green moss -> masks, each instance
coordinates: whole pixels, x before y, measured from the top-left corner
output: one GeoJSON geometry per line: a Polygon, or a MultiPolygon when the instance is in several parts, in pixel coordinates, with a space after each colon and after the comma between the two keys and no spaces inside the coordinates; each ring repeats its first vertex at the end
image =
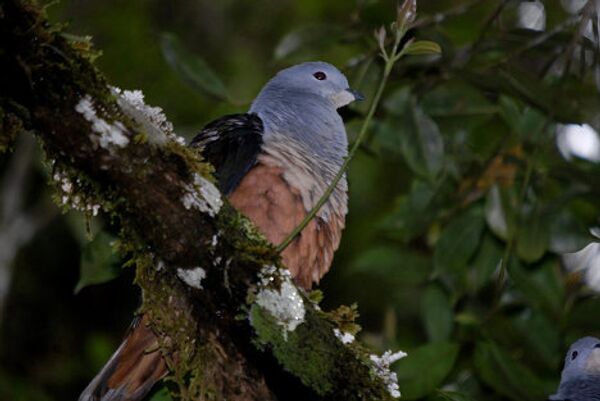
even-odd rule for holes
{"type": "Polygon", "coordinates": [[[277,359],[286,370],[299,378],[305,384],[321,395],[325,395],[333,390],[333,381],[332,374],[335,370],[335,356],[333,352],[338,349],[337,345],[324,343],[323,339],[327,338],[332,333],[322,333],[322,335],[315,331],[316,326],[323,330],[323,325],[318,325],[313,321],[314,315],[307,314],[307,321],[299,326],[294,330],[284,334],[282,327],[265,311],[257,305],[253,305],[250,312],[251,322],[257,334],[256,343],[259,348],[270,348],[277,359]],[[322,341],[312,341],[319,337],[322,341]]]}

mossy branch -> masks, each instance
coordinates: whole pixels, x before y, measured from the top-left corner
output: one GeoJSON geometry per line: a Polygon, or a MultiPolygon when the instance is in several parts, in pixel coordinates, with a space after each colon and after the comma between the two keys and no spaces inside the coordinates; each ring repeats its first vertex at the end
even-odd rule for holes
{"type": "Polygon", "coordinates": [[[297,289],[288,283],[277,252],[254,228],[251,224],[224,201],[212,185],[211,166],[154,124],[140,121],[140,114],[129,110],[118,92],[111,88],[90,61],[92,53],[48,23],[42,9],[34,2],[22,0],[6,0],[0,4],[0,64],[5,72],[0,75],[0,146],[9,148],[15,134],[32,130],[41,141],[55,174],[69,190],[69,198],[99,204],[106,215],[122,227],[121,248],[136,267],[136,283],[142,288],[144,301],[142,309],[151,322],[151,327],[162,340],[162,351],[172,371],[172,379],[180,399],[203,399],[254,400],[291,399],[390,400],[388,385],[375,371],[366,351],[357,344],[345,345],[334,335],[335,319],[319,310],[297,289]],[[268,306],[274,297],[282,296],[286,284],[304,310],[294,329],[287,329],[268,306]],[[200,288],[178,278],[177,271],[200,269],[207,273],[200,288]],[[289,384],[285,389],[273,388],[270,384],[282,380],[289,384]],[[265,269],[279,278],[265,281],[265,269]]]}

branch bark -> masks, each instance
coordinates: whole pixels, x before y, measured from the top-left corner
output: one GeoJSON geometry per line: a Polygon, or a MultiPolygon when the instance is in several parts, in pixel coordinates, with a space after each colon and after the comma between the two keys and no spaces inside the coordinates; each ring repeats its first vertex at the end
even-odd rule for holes
{"type": "Polygon", "coordinates": [[[90,50],[85,42],[73,42],[48,22],[42,10],[33,2],[22,0],[5,0],[0,6],[0,63],[5,71],[0,77],[0,148],[6,148],[20,131],[31,130],[40,138],[58,180],[58,189],[76,207],[91,212],[97,204],[122,227],[121,248],[136,266],[136,282],[143,290],[143,311],[151,318],[152,328],[162,340],[162,351],[172,371],[173,390],[183,399],[203,399],[254,400],[295,399],[372,400],[390,400],[390,379],[369,358],[368,352],[358,344],[344,345],[333,332],[344,319],[344,313],[324,313],[290,282],[273,247],[215,191],[210,167],[189,149],[178,143],[165,127],[157,125],[137,107],[111,88],[89,60],[90,50]],[[203,282],[180,279],[200,272],[207,274],[203,282]],[[283,379],[289,386],[275,385],[283,379]]]}

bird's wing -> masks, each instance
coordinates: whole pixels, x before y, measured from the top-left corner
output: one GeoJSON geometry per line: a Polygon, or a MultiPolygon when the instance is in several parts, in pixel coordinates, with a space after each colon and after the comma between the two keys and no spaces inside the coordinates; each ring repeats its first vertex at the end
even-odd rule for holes
{"type": "Polygon", "coordinates": [[[220,189],[225,195],[229,195],[238,185],[247,172],[256,164],[257,158],[263,142],[263,122],[256,114],[248,113],[246,114],[235,114],[227,115],[208,124],[194,137],[190,144],[191,147],[200,149],[202,154],[216,169],[215,174],[218,180],[220,189]]]}

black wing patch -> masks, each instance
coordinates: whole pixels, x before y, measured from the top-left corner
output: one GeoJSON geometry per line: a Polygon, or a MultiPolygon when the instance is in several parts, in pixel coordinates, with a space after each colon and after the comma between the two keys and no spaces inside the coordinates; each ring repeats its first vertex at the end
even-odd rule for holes
{"type": "Polygon", "coordinates": [[[214,166],[221,191],[226,195],[230,194],[237,186],[245,175],[255,164],[263,142],[263,122],[254,112],[246,114],[235,114],[227,115],[208,124],[192,140],[189,146],[199,149],[204,157],[214,166]]]}

